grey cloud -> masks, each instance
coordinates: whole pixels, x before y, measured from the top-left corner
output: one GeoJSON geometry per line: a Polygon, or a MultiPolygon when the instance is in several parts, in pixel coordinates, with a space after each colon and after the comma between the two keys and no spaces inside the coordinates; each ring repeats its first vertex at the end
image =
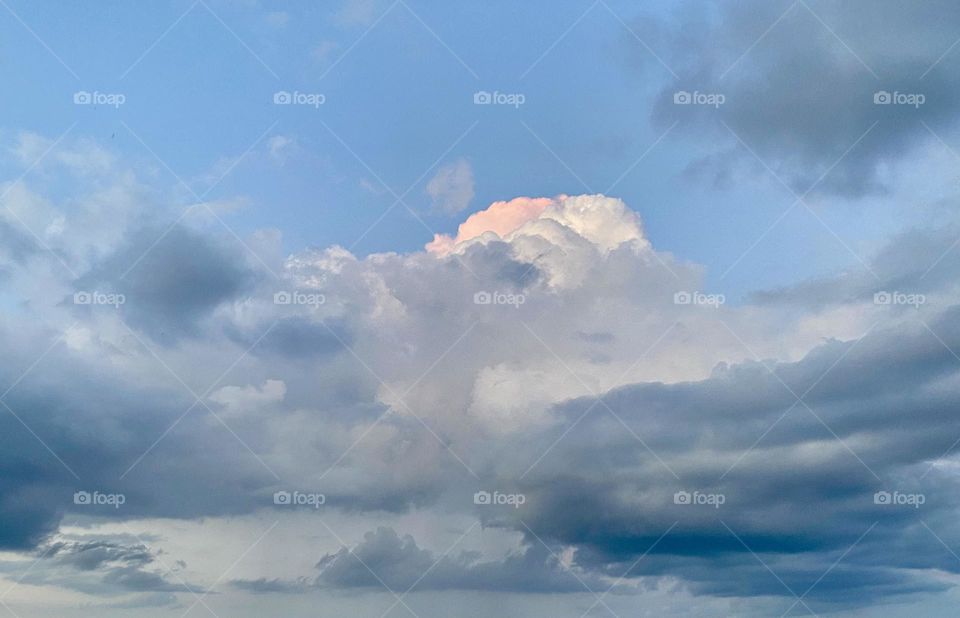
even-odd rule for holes
{"type": "Polygon", "coordinates": [[[305,579],[301,581],[287,581],[275,578],[273,579],[260,578],[255,580],[234,580],[229,583],[233,586],[238,589],[258,594],[279,593],[302,593],[311,589],[312,584],[305,579]]]}
{"type": "MultiPolygon", "coordinates": [[[[896,330],[880,330],[859,341],[826,343],[795,363],[746,363],[723,369],[707,380],[670,385],[648,384],[623,387],[604,395],[604,401],[631,429],[626,433],[611,414],[598,406],[559,442],[560,435],[594,403],[590,398],[562,405],[564,421],[551,431],[498,452],[497,478],[514,478],[554,442],[556,446],[517,488],[528,496],[527,508],[489,523],[523,529],[515,519],[519,517],[543,538],[577,547],[577,565],[618,575],[640,555],[649,551],[633,575],[674,575],[687,580],[695,592],[726,595],[789,595],[750,554],[755,551],[794,587],[804,591],[876,521],[876,525],[844,559],[844,568],[833,571],[828,585],[811,590],[810,603],[858,603],[943,588],[944,584],[923,577],[926,568],[958,573],[960,565],[923,526],[922,519],[951,547],[960,543],[960,530],[950,516],[959,505],[951,473],[934,471],[926,475],[930,462],[943,456],[960,436],[955,410],[960,400],[951,388],[960,373],[959,361],[920,324],[896,330]],[[727,500],[720,509],[673,504],[673,493],[684,490],[723,494],[727,500]],[[875,491],[922,493],[926,501],[920,510],[874,504],[875,491]],[[805,398],[813,413],[795,402],[788,388],[799,394],[816,384],[805,398]],[[678,480],[631,434],[635,434],[679,476],[678,480]],[[727,524],[750,549],[726,529],[727,524]],[[731,568],[743,575],[731,579],[731,568]]],[[[960,349],[959,306],[943,313],[929,324],[948,347],[960,349]]]]}
{"type": "Polygon", "coordinates": [[[413,587],[417,590],[489,590],[517,592],[566,593],[605,590],[609,588],[591,574],[574,574],[568,571],[546,548],[533,544],[500,560],[482,561],[479,552],[461,550],[438,556],[428,550],[420,548],[411,535],[399,535],[393,528],[382,527],[364,534],[364,540],[352,548],[345,548],[323,556],[317,564],[320,574],[311,582],[304,580],[285,582],[281,580],[239,580],[232,583],[235,587],[258,592],[287,592],[323,588],[347,589],[354,588],[383,589],[384,585],[400,593],[413,587]]]}
{"type": "Polygon", "coordinates": [[[228,332],[238,342],[246,346],[253,346],[261,335],[263,336],[255,350],[257,354],[266,353],[297,359],[303,359],[329,356],[343,350],[344,343],[348,344],[351,339],[343,324],[333,320],[328,324],[306,316],[281,317],[273,323],[262,323],[257,325],[257,329],[247,332],[240,332],[231,328],[228,332]]]}
{"type": "Polygon", "coordinates": [[[694,163],[690,170],[713,175],[715,182],[731,178],[748,168],[760,175],[768,173],[721,123],[725,124],[801,195],[823,178],[816,191],[854,197],[888,190],[880,167],[904,161],[916,146],[932,139],[923,122],[938,134],[956,125],[956,106],[960,98],[960,82],[954,69],[957,58],[945,57],[933,70],[928,70],[954,42],[960,14],[956,4],[946,0],[924,3],[923,7],[891,0],[879,2],[737,2],[720,0],[711,13],[698,3],[683,4],[675,24],[654,25],[649,19],[636,23],[643,36],[649,36],[680,78],[663,87],[653,109],[654,122],[664,128],[676,122],[701,140],[706,136],[726,146],[694,163]],[[674,92],[722,93],[726,101],[719,107],[674,104],[674,92]],[[918,108],[906,105],[875,105],[874,94],[879,91],[924,94],[925,102],[918,108]],[[855,148],[854,145],[874,123],[879,123],[855,148]]]}
{"type": "Polygon", "coordinates": [[[217,306],[249,290],[261,275],[249,266],[242,250],[179,225],[170,228],[148,227],[131,234],[126,246],[117,251],[76,283],[78,290],[114,291],[125,295],[125,301],[120,310],[130,324],[147,333],[156,341],[166,344],[174,343],[186,336],[197,336],[201,331],[201,323],[217,306]]]}
{"type": "Polygon", "coordinates": [[[139,592],[204,592],[198,587],[169,581],[167,577],[159,573],[144,571],[136,567],[127,567],[112,568],[103,578],[104,583],[118,586],[124,589],[139,592]]]}
{"type": "Polygon", "coordinates": [[[61,541],[53,544],[48,549],[50,556],[56,558],[60,563],[72,565],[81,570],[94,570],[109,562],[117,562],[133,566],[142,566],[153,561],[153,557],[145,545],[126,546],[106,541],[94,541],[83,543],[70,543],[61,541]]]}
{"type": "MultiPolygon", "coordinates": [[[[35,546],[55,531],[59,521],[67,511],[117,519],[141,515],[192,516],[210,512],[248,511],[258,503],[256,496],[214,491],[232,478],[247,488],[267,487],[269,475],[246,450],[237,452],[235,438],[210,423],[210,413],[190,399],[190,394],[170,374],[155,384],[122,381],[88,362],[60,342],[29,375],[21,374],[39,355],[36,349],[24,350],[8,345],[7,363],[0,371],[4,384],[15,384],[3,400],[13,413],[0,413],[0,469],[4,470],[0,478],[0,546],[9,549],[24,549],[35,546]],[[122,509],[73,505],[73,493],[80,491],[122,492],[128,498],[122,509]],[[150,448],[168,430],[172,435],[150,448]]],[[[35,348],[51,346],[54,335],[35,333],[35,348]]],[[[127,364],[153,358],[136,343],[139,358],[120,356],[127,364]]],[[[152,370],[163,370],[154,358],[152,370]]]]}
{"type": "MultiPolygon", "coordinates": [[[[56,585],[86,593],[112,596],[129,593],[168,593],[140,595],[134,602],[136,606],[168,605],[176,599],[170,593],[193,591],[199,593],[204,591],[203,586],[186,584],[172,573],[168,573],[158,557],[159,553],[138,542],[128,543],[123,539],[111,540],[101,539],[87,540],[83,535],[72,539],[61,539],[37,548],[34,552],[35,563],[23,576],[22,582],[35,585],[56,585]]],[[[179,571],[184,565],[178,562],[174,568],[179,571]]]]}
{"type": "MultiPolygon", "coordinates": [[[[510,242],[476,244],[457,257],[380,255],[364,261],[334,250],[297,256],[306,266],[285,271],[291,285],[322,291],[328,302],[318,308],[277,307],[238,254],[194,231],[175,230],[168,246],[133,271],[127,292],[176,296],[121,314],[135,328],[171,344],[158,355],[199,393],[227,371],[221,386],[258,387],[269,379],[284,380],[288,399],[230,418],[225,428],[148,352],[109,313],[77,311],[80,325],[103,339],[73,335],[21,382],[18,376],[57,333],[2,331],[8,360],[0,369],[4,384],[17,384],[4,400],[83,480],[80,485],[12,415],[0,414],[0,544],[20,550],[45,543],[65,513],[81,513],[69,498],[85,487],[126,493],[124,508],[81,511],[100,520],[149,517],[199,518],[267,510],[279,482],[256,458],[263,458],[288,487],[317,488],[329,497],[325,508],[390,517],[416,507],[474,512],[469,496],[476,482],[451,453],[469,463],[488,487],[514,485],[529,498],[521,510],[476,512],[483,523],[527,535],[519,550],[499,561],[459,551],[445,557],[418,586],[434,590],[579,592],[583,587],[529,534],[519,518],[555,548],[572,552],[577,571],[593,590],[626,573],[631,587],[677,578],[697,594],[747,596],[789,595],[722,524],[720,518],[794,587],[806,589],[875,521],[877,526],[811,594],[810,604],[861,603],[943,588],[926,570],[958,571],[957,563],[918,522],[919,515],[951,546],[960,544],[950,470],[944,465],[919,478],[959,437],[956,358],[920,325],[876,330],[861,341],[827,340],[797,362],[732,362],[718,366],[707,379],[623,385],[603,395],[627,428],[567,376],[566,362],[582,373],[599,354],[626,368],[676,320],[685,340],[664,366],[692,363],[727,317],[761,329],[783,317],[772,301],[744,319],[733,309],[716,310],[707,321],[670,303],[675,284],[696,289],[698,269],[670,261],[683,281],[678,283],[642,248],[626,245],[603,255],[557,222],[524,239],[526,253],[510,242]],[[922,511],[877,507],[871,497],[880,489],[924,492],[928,499],[922,511]],[[674,492],[685,489],[723,492],[728,502],[719,511],[673,505],[674,492]],[[530,296],[523,308],[477,306],[472,295],[479,289],[517,290],[530,296]],[[477,422],[478,376],[490,369],[489,417],[477,422]],[[789,392],[805,393],[807,403],[864,461],[845,449],[789,392]],[[560,268],[580,268],[582,277],[552,287],[545,279],[560,268]],[[503,427],[537,404],[546,409],[542,420],[503,427]],[[631,435],[636,433],[681,477],[677,479],[631,435]],[[539,387],[545,401],[498,401],[523,396],[539,387]],[[521,474],[554,443],[554,449],[523,479],[521,474]],[[145,456],[123,480],[118,477],[141,456],[145,456]],[[243,354],[275,322],[275,330],[243,354]],[[541,262],[541,248],[556,262],[541,262]],[[507,389],[514,374],[521,388],[507,389]]],[[[353,555],[360,556],[394,588],[410,586],[439,556],[389,528],[372,531],[357,547],[321,557],[319,574],[291,582],[268,575],[235,584],[249,591],[269,592],[380,587],[353,555]]],[[[90,590],[182,591],[137,548],[95,544],[60,554],[58,567],[90,578],[90,590]]],[[[923,316],[948,346],[960,349],[959,309],[935,309],[923,316]]],[[[822,291],[821,298],[840,305],[869,291],[848,280],[822,291]]],[[[876,258],[893,280],[916,271],[892,249],[876,258]]],[[[104,262],[83,284],[111,281],[129,247],[104,262]]],[[[948,260],[932,286],[949,289],[953,262],[948,260]]],[[[927,241],[903,238],[904,255],[927,241]]]]}
{"type": "Polygon", "coordinates": [[[2,247],[3,256],[12,262],[18,265],[22,265],[27,258],[38,252],[38,246],[28,235],[29,233],[22,226],[18,229],[16,221],[10,221],[0,220],[0,247],[2,247]]]}

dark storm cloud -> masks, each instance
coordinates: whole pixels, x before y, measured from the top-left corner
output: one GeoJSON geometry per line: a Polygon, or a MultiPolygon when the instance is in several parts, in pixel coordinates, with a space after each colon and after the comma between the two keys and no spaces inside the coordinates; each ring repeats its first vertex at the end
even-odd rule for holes
{"type": "MultiPolygon", "coordinates": [[[[160,386],[118,380],[114,372],[104,371],[71,352],[61,341],[28,376],[20,373],[38,358],[38,349],[16,351],[11,344],[0,378],[4,384],[14,385],[2,400],[11,410],[0,407],[0,548],[25,549],[36,545],[54,531],[65,512],[115,518],[160,515],[188,517],[218,511],[249,511],[257,501],[256,496],[220,490],[230,477],[249,488],[267,486],[269,475],[247,451],[237,451],[235,439],[210,423],[210,413],[198,404],[193,407],[189,393],[172,377],[160,386]],[[125,494],[126,501],[121,508],[73,504],[75,491],[96,491],[125,494]],[[149,448],[169,429],[172,438],[149,448]]],[[[35,340],[36,348],[51,346],[53,335],[35,340]]]]}
{"type": "Polygon", "coordinates": [[[955,125],[960,91],[956,54],[937,61],[954,43],[960,23],[960,6],[948,0],[936,0],[920,4],[894,1],[806,2],[751,0],[746,2],[718,1],[707,11],[702,3],[686,3],[673,23],[656,25],[649,20],[636,21],[641,37],[647,37],[679,77],[662,89],[653,110],[654,121],[664,129],[676,122],[699,141],[727,144],[691,165],[690,171],[711,175],[719,183],[748,168],[760,174],[768,173],[724,126],[723,122],[801,195],[823,178],[816,191],[855,197],[887,189],[881,167],[908,159],[916,145],[933,139],[923,122],[938,134],[955,125]],[[726,100],[718,107],[673,102],[676,91],[722,94],[726,100]],[[924,95],[922,105],[874,104],[874,94],[881,91],[924,95]]]}
{"type": "Polygon", "coordinates": [[[124,248],[120,249],[76,283],[78,290],[112,291],[126,296],[120,311],[130,324],[147,333],[156,341],[166,344],[174,343],[185,336],[197,336],[201,331],[201,323],[219,305],[249,291],[259,276],[248,264],[241,250],[179,225],[167,230],[156,227],[143,228],[130,236],[124,248]]]}
{"type": "MultiPolygon", "coordinates": [[[[57,478],[42,466],[30,461],[17,461],[17,454],[5,454],[3,466],[4,470],[3,479],[0,483],[0,546],[6,549],[28,549],[56,530],[63,509],[56,501],[49,486],[57,483],[57,478]],[[25,482],[48,484],[43,489],[23,487],[25,482]]],[[[64,494],[69,489],[61,484],[64,494]]]]}
{"type": "Polygon", "coordinates": [[[577,565],[619,576],[639,555],[650,552],[631,572],[635,575],[675,575],[690,581],[693,591],[740,596],[789,594],[750,553],[757,552],[793,587],[805,590],[869,529],[824,587],[817,586],[809,596],[823,604],[843,600],[856,603],[880,597],[941,588],[943,584],[922,580],[923,568],[960,573],[960,564],[924,526],[923,519],[951,548],[960,545],[960,528],[951,516],[960,505],[954,474],[929,467],[960,439],[960,396],[952,386],[960,377],[960,362],[945,346],[960,350],[960,307],[953,307],[928,323],[943,344],[919,323],[875,332],[858,341],[825,343],[796,363],[745,363],[719,369],[707,380],[669,385],[647,384],[619,388],[603,396],[606,403],[630,427],[627,432],[603,406],[597,406],[561,442],[558,437],[595,402],[588,398],[563,405],[565,423],[539,437],[506,448],[496,470],[497,479],[514,478],[553,443],[558,444],[515,489],[527,494],[527,504],[515,514],[504,512],[489,523],[525,530],[515,519],[520,517],[542,538],[578,547],[577,565]],[[918,508],[874,503],[875,491],[922,494],[925,502],[918,508]],[[724,495],[720,508],[673,503],[675,491],[724,495]],[[801,394],[813,412],[797,402],[790,391],[801,394]],[[662,464],[632,434],[639,436],[662,460],[662,464]],[[730,578],[731,569],[743,576],[730,578]]]}

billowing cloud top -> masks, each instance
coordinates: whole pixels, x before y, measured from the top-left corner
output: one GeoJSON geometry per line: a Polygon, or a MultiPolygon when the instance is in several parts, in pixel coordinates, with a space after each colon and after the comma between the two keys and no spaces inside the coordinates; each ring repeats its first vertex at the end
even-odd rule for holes
{"type": "Polygon", "coordinates": [[[511,241],[520,237],[537,235],[552,240],[559,240],[563,233],[555,226],[561,226],[596,245],[601,251],[608,251],[628,241],[637,241],[639,247],[648,247],[639,217],[620,200],[599,195],[566,196],[562,195],[553,198],[538,198],[518,197],[508,201],[495,202],[485,209],[471,215],[459,227],[456,237],[438,234],[425,246],[428,251],[441,255],[465,250],[470,241],[481,242],[492,239],[511,241]]]}

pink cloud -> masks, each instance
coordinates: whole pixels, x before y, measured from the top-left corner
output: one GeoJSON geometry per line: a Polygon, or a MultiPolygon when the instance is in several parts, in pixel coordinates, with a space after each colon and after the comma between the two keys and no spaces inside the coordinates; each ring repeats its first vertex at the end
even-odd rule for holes
{"type": "Polygon", "coordinates": [[[436,234],[433,241],[426,245],[426,249],[433,253],[444,255],[452,251],[456,244],[478,237],[487,232],[493,232],[502,238],[520,227],[524,224],[539,217],[546,208],[557,202],[550,198],[517,197],[509,201],[497,201],[484,210],[472,214],[459,227],[455,239],[447,235],[436,234]]]}

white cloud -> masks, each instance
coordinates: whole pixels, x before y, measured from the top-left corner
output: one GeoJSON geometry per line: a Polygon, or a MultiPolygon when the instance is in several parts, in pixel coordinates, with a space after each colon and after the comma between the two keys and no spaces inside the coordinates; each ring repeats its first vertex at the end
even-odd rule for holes
{"type": "Polygon", "coordinates": [[[275,405],[282,402],[286,394],[286,384],[281,380],[268,379],[259,387],[254,385],[242,386],[225,386],[213,392],[208,398],[213,401],[225,407],[229,415],[250,414],[268,414],[275,405]]]}
{"type": "Polygon", "coordinates": [[[269,155],[272,159],[281,165],[286,162],[291,147],[295,145],[295,140],[290,137],[282,135],[275,135],[270,137],[267,143],[267,147],[269,155]]]}
{"type": "Polygon", "coordinates": [[[428,183],[426,189],[433,201],[434,207],[441,211],[450,214],[461,212],[469,206],[474,196],[474,178],[472,168],[467,160],[460,159],[452,163],[442,166],[428,183]]]}

